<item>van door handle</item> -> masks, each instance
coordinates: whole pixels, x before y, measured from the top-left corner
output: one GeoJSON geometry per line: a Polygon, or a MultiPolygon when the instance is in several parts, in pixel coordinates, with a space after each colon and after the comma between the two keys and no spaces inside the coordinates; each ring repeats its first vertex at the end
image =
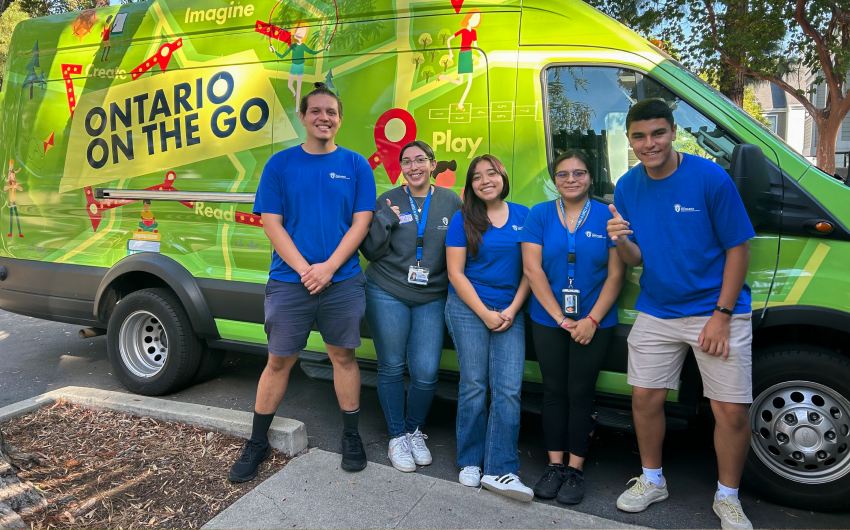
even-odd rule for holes
{"type": "Polygon", "coordinates": [[[97,199],[148,200],[183,202],[207,202],[230,203],[255,203],[255,193],[217,192],[185,191],[151,190],[139,189],[111,189],[95,188],[95,195],[97,199]]]}

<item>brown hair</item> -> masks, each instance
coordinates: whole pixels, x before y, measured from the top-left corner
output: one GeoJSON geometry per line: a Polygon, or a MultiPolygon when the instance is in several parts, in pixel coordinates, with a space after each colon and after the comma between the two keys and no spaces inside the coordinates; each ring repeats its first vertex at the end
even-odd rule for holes
{"type": "MultiPolygon", "coordinates": [[[[423,151],[430,162],[435,160],[435,155],[432,148],[426,142],[418,140],[414,140],[405,145],[399,152],[399,162],[401,163],[403,157],[406,150],[413,147],[418,147],[423,151]]],[[[430,176],[432,177],[436,175],[436,172],[430,172],[430,176]]]]}
{"type": "Polygon", "coordinates": [[[510,189],[508,176],[505,167],[494,155],[484,154],[473,159],[469,166],[463,193],[463,204],[461,209],[469,256],[476,258],[482,241],[482,236],[492,225],[487,213],[487,207],[483,200],[476,195],[472,187],[472,183],[476,166],[483,161],[489,162],[496,171],[502,176],[503,188],[499,199],[504,200],[509,194],[510,189]]]}
{"type": "Polygon", "coordinates": [[[555,175],[556,175],[558,166],[564,161],[575,158],[582,162],[585,166],[588,172],[588,176],[590,177],[590,185],[588,191],[589,196],[593,196],[595,191],[591,166],[590,158],[587,153],[580,149],[569,149],[557,157],[553,163],[551,170],[551,180],[557,187],[555,175]]]}
{"type": "Polygon", "coordinates": [[[308,108],[308,101],[311,96],[320,95],[327,95],[336,99],[340,118],[343,116],[343,107],[342,102],[338,95],[330,90],[325,83],[315,82],[313,90],[301,98],[299,109],[299,113],[305,116],[308,108]]]}

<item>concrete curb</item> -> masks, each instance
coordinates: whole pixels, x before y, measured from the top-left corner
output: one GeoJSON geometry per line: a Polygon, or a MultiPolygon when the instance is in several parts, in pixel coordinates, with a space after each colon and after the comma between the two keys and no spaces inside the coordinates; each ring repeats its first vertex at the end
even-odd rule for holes
{"type": "MultiPolygon", "coordinates": [[[[72,386],[68,386],[0,408],[0,422],[22,415],[64,399],[72,403],[97,410],[107,410],[152,418],[165,421],[175,421],[211,430],[244,438],[249,438],[252,430],[252,413],[225,409],[209,406],[186,403],[126,393],[72,386]]],[[[303,422],[285,418],[274,417],[269,433],[269,444],[289,456],[298,454],[308,447],[306,428],[303,422]]]]}

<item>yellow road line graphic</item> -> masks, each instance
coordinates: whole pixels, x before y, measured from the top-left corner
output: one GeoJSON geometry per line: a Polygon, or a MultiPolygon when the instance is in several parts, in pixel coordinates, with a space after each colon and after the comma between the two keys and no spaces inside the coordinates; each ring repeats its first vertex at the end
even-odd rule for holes
{"type": "Polygon", "coordinates": [[[803,295],[811,280],[816,273],[826,256],[830,250],[829,246],[823,243],[819,243],[817,247],[801,271],[793,287],[782,302],[770,302],[768,306],[789,305],[796,305],[803,295]]]}
{"type": "Polygon", "coordinates": [[[234,153],[228,153],[228,157],[233,164],[237,170],[238,174],[236,179],[232,185],[229,191],[232,192],[237,192],[241,183],[244,179],[246,172],[244,167],[238,159],[234,153]]]}

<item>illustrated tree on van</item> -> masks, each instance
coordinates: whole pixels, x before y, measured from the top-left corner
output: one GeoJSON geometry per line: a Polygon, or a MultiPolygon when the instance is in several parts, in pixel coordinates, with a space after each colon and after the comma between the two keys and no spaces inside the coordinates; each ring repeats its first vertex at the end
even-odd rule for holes
{"type": "Polygon", "coordinates": [[[439,40],[440,39],[442,46],[446,46],[448,39],[452,37],[453,33],[450,29],[446,28],[442,28],[439,32],[437,36],[439,40]]]}
{"type": "Polygon", "coordinates": [[[29,87],[29,98],[33,100],[33,90],[35,85],[39,85],[42,90],[44,90],[46,83],[44,79],[44,72],[42,70],[40,75],[36,73],[36,68],[40,68],[40,66],[38,41],[37,40],[32,50],[33,56],[26,67],[27,75],[21,88],[29,87]]]}
{"type": "Polygon", "coordinates": [[[414,53],[411,58],[411,61],[418,69],[419,65],[420,65],[424,63],[425,59],[422,53],[414,53]]]}
{"type": "Polygon", "coordinates": [[[436,48],[428,50],[428,46],[434,42],[432,36],[428,33],[423,33],[420,37],[418,42],[423,46],[423,51],[430,54],[432,63],[437,52],[436,48]]]}
{"type": "Polygon", "coordinates": [[[420,77],[424,77],[427,83],[436,73],[433,67],[429,66],[426,66],[420,70],[420,77]]]}
{"type": "Polygon", "coordinates": [[[449,67],[453,66],[454,63],[451,56],[449,55],[444,55],[440,58],[439,63],[443,68],[443,73],[445,73],[449,67]]]}
{"type": "Polygon", "coordinates": [[[482,16],[480,10],[472,8],[468,11],[464,17],[461,24],[462,28],[446,40],[446,44],[449,50],[449,58],[453,57],[451,42],[455,37],[461,37],[461,44],[458,56],[458,70],[459,78],[455,79],[445,74],[440,74],[437,80],[445,80],[457,85],[462,85],[464,80],[464,76],[466,76],[466,87],[462,96],[457,106],[458,110],[464,110],[464,103],[470,91],[473,80],[473,72],[474,68],[472,54],[472,48],[477,48],[477,29],[480,25],[482,16]]]}

